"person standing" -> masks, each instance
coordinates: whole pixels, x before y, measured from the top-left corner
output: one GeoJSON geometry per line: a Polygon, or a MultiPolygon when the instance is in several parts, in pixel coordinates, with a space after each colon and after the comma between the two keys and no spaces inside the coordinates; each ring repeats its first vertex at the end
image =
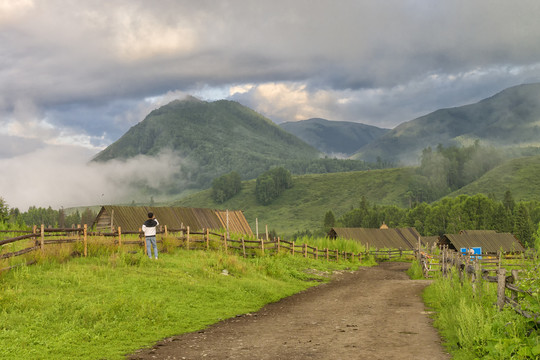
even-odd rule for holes
{"type": "Polygon", "coordinates": [[[159,224],[158,220],[157,220],[152,212],[148,212],[148,219],[143,223],[142,227],[145,237],[147,248],[147,253],[149,258],[152,259],[152,249],[153,247],[155,259],[158,260],[158,252],[156,240],[156,229],[159,224]]]}

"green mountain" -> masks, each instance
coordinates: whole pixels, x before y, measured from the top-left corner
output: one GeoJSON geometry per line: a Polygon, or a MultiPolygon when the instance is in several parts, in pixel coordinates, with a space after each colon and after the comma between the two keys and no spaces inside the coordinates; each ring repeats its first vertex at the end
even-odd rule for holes
{"type": "MultiPolygon", "coordinates": [[[[264,206],[257,204],[254,193],[255,180],[243,182],[243,187],[240,193],[222,204],[215,203],[210,196],[210,190],[205,190],[181,199],[171,204],[177,206],[204,207],[223,209],[242,209],[253,231],[257,218],[260,232],[264,232],[264,226],[277,230],[279,234],[288,235],[307,229],[319,229],[322,225],[325,213],[331,210],[337,218],[350,210],[358,207],[363,196],[372,204],[383,205],[395,205],[403,208],[408,206],[408,196],[409,186],[416,175],[417,168],[411,167],[353,172],[293,176],[293,187],[285,190],[281,196],[270,205],[264,206]]],[[[454,197],[462,194],[473,195],[480,193],[494,195],[496,199],[503,200],[505,191],[510,190],[515,201],[540,201],[540,155],[509,160],[490,171],[474,182],[447,196],[454,197]]]]}
{"type": "Polygon", "coordinates": [[[507,161],[491,170],[475,181],[450,194],[449,196],[470,195],[481,193],[488,195],[493,194],[498,199],[503,199],[504,193],[508,190],[510,190],[515,201],[528,201],[535,200],[540,201],[540,164],[540,155],[532,156],[514,159],[507,161]]]}
{"type": "Polygon", "coordinates": [[[282,129],[296,136],[325,154],[332,156],[338,156],[347,157],[353,154],[362,147],[370,143],[390,130],[374,126],[358,123],[342,121],[331,121],[319,118],[313,118],[307,120],[291,122],[286,122],[279,125],[282,129]]]}
{"type": "MultiPolygon", "coordinates": [[[[183,158],[182,169],[178,174],[177,183],[183,183],[182,187],[201,189],[208,187],[214,178],[234,170],[238,172],[245,179],[254,178],[272,166],[283,165],[290,161],[306,161],[318,158],[321,154],[317,150],[296,137],[283,130],[271,121],[252,110],[235,102],[223,100],[212,102],[205,102],[189,96],[187,99],[174,101],[153,111],[141,122],[134,126],[118,140],[106,148],[95,157],[94,161],[102,162],[113,159],[127,159],[141,154],[153,156],[167,150],[183,158]]],[[[167,190],[172,193],[182,188],[167,190]]]]}
{"type": "Polygon", "coordinates": [[[416,171],[412,168],[396,168],[391,169],[293,176],[293,187],[284,191],[281,196],[269,205],[265,206],[257,204],[255,197],[255,180],[243,182],[243,187],[239,194],[221,204],[216,203],[211,199],[211,190],[205,190],[181,199],[169,205],[177,206],[202,207],[221,209],[242,209],[253,231],[257,218],[260,232],[264,232],[264,226],[268,225],[269,229],[276,229],[282,234],[291,234],[300,230],[320,228],[325,214],[328,210],[332,210],[337,218],[354,207],[358,207],[363,196],[370,202],[382,205],[392,205],[405,206],[408,202],[406,195],[410,181],[416,171]]]}
{"type": "Polygon", "coordinates": [[[482,145],[511,148],[531,146],[536,147],[540,146],[540,83],[511,87],[491,97],[474,104],[454,108],[442,109],[416,119],[403,123],[372,142],[364,146],[350,158],[368,161],[373,161],[378,157],[388,161],[412,164],[418,163],[422,150],[427,147],[435,147],[439,144],[446,146],[455,145],[459,146],[472,144],[475,140],[479,140],[482,145]]]}

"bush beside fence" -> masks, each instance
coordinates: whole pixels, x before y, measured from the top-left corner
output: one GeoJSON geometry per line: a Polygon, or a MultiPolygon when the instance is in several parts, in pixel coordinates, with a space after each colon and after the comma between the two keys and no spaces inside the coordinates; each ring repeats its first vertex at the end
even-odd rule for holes
{"type": "Polygon", "coordinates": [[[422,269],[425,278],[433,278],[432,274],[437,272],[444,276],[448,276],[454,270],[462,281],[464,276],[470,276],[472,287],[475,289],[477,282],[481,279],[485,281],[497,283],[497,308],[502,311],[505,305],[508,305],[518,313],[530,319],[540,325],[540,314],[528,311],[522,309],[520,302],[525,296],[533,296],[532,291],[518,288],[515,284],[519,277],[519,273],[528,265],[534,262],[538,263],[537,255],[533,253],[527,254],[505,254],[501,252],[494,254],[472,254],[450,251],[447,246],[443,246],[438,253],[433,251],[429,252],[420,250],[416,255],[422,269]],[[506,295],[507,289],[510,293],[510,297],[506,295]],[[506,276],[507,272],[511,272],[511,276],[506,276]],[[493,272],[497,274],[494,276],[489,276],[493,272]]]}

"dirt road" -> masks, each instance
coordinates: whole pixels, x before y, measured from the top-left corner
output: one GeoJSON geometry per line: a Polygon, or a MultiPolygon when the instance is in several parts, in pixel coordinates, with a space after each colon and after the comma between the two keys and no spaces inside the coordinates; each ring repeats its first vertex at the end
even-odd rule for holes
{"type": "Polygon", "coordinates": [[[202,331],[186,334],[163,340],[150,349],[141,350],[126,358],[132,360],[161,359],[282,359],[286,360],[299,359],[430,359],[451,359],[443,349],[438,333],[432,326],[421,299],[421,292],[429,282],[420,280],[409,280],[405,272],[409,265],[405,263],[383,263],[376,267],[360,269],[354,272],[344,272],[336,275],[330,283],[323,284],[264,307],[259,312],[240,316],[220,322],[202,331]]]}

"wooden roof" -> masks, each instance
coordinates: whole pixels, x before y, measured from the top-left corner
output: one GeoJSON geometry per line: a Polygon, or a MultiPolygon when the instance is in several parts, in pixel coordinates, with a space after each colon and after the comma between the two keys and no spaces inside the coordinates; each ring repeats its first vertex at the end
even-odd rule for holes
{"type": "Polygon", "coordinates": [[[390,228],[386,229],[364,228],[332,228],[329,233],[329,238],[340,238],[356,240],[362,243],[363,245],[380,249],[384,248],[407,249],[413,249],[417,247],[419,234],[415,228],[390,228]]]}
{"type": "Polygon", "coordinates": [[[483,253],[497,253],[500,249],[504,252],[522,252],[526,250],[521,243],[510,233],[497,233],[493,231],[468,231],[457,234],[444,234],[442,237],[441,242],[458,251],[463,248],[481,247],[483,253]]]}
{"type": "Polygon", "coordinates": [[[438,244],[440,239],[439,236],[435,235],[436,236],[422,236],[421,239],[422,244],[428,246],[433,246],[433,244],[438,244]]]}
{"type": "Polygon", "coordinates": [[[170,229],[178,229],[189,226],[190,230],[197,231],[208,228],[213,230],[226,229],[227,225],[227,212],[228,212],[228,223],[230,232],[246,234],[252,234],[252,231],[242,211],[223,211],[203,208],[169,207],[133,206],[118,206],[108,205],[102,207],[95,220],[93,225],[96,225],[97,230],[103,230],[108,231],[112,228],[121,227],[123,231],[139,231],[149,212],[153,212],[161,226],[166,225],[170,229]]]}
{"type": "Polygon", "coordinates": [[[470,234],[468,235],[477,234],[494,233],[496,233],[496,231],[494,230],[460,230],[459,234],[470,234]]]}

